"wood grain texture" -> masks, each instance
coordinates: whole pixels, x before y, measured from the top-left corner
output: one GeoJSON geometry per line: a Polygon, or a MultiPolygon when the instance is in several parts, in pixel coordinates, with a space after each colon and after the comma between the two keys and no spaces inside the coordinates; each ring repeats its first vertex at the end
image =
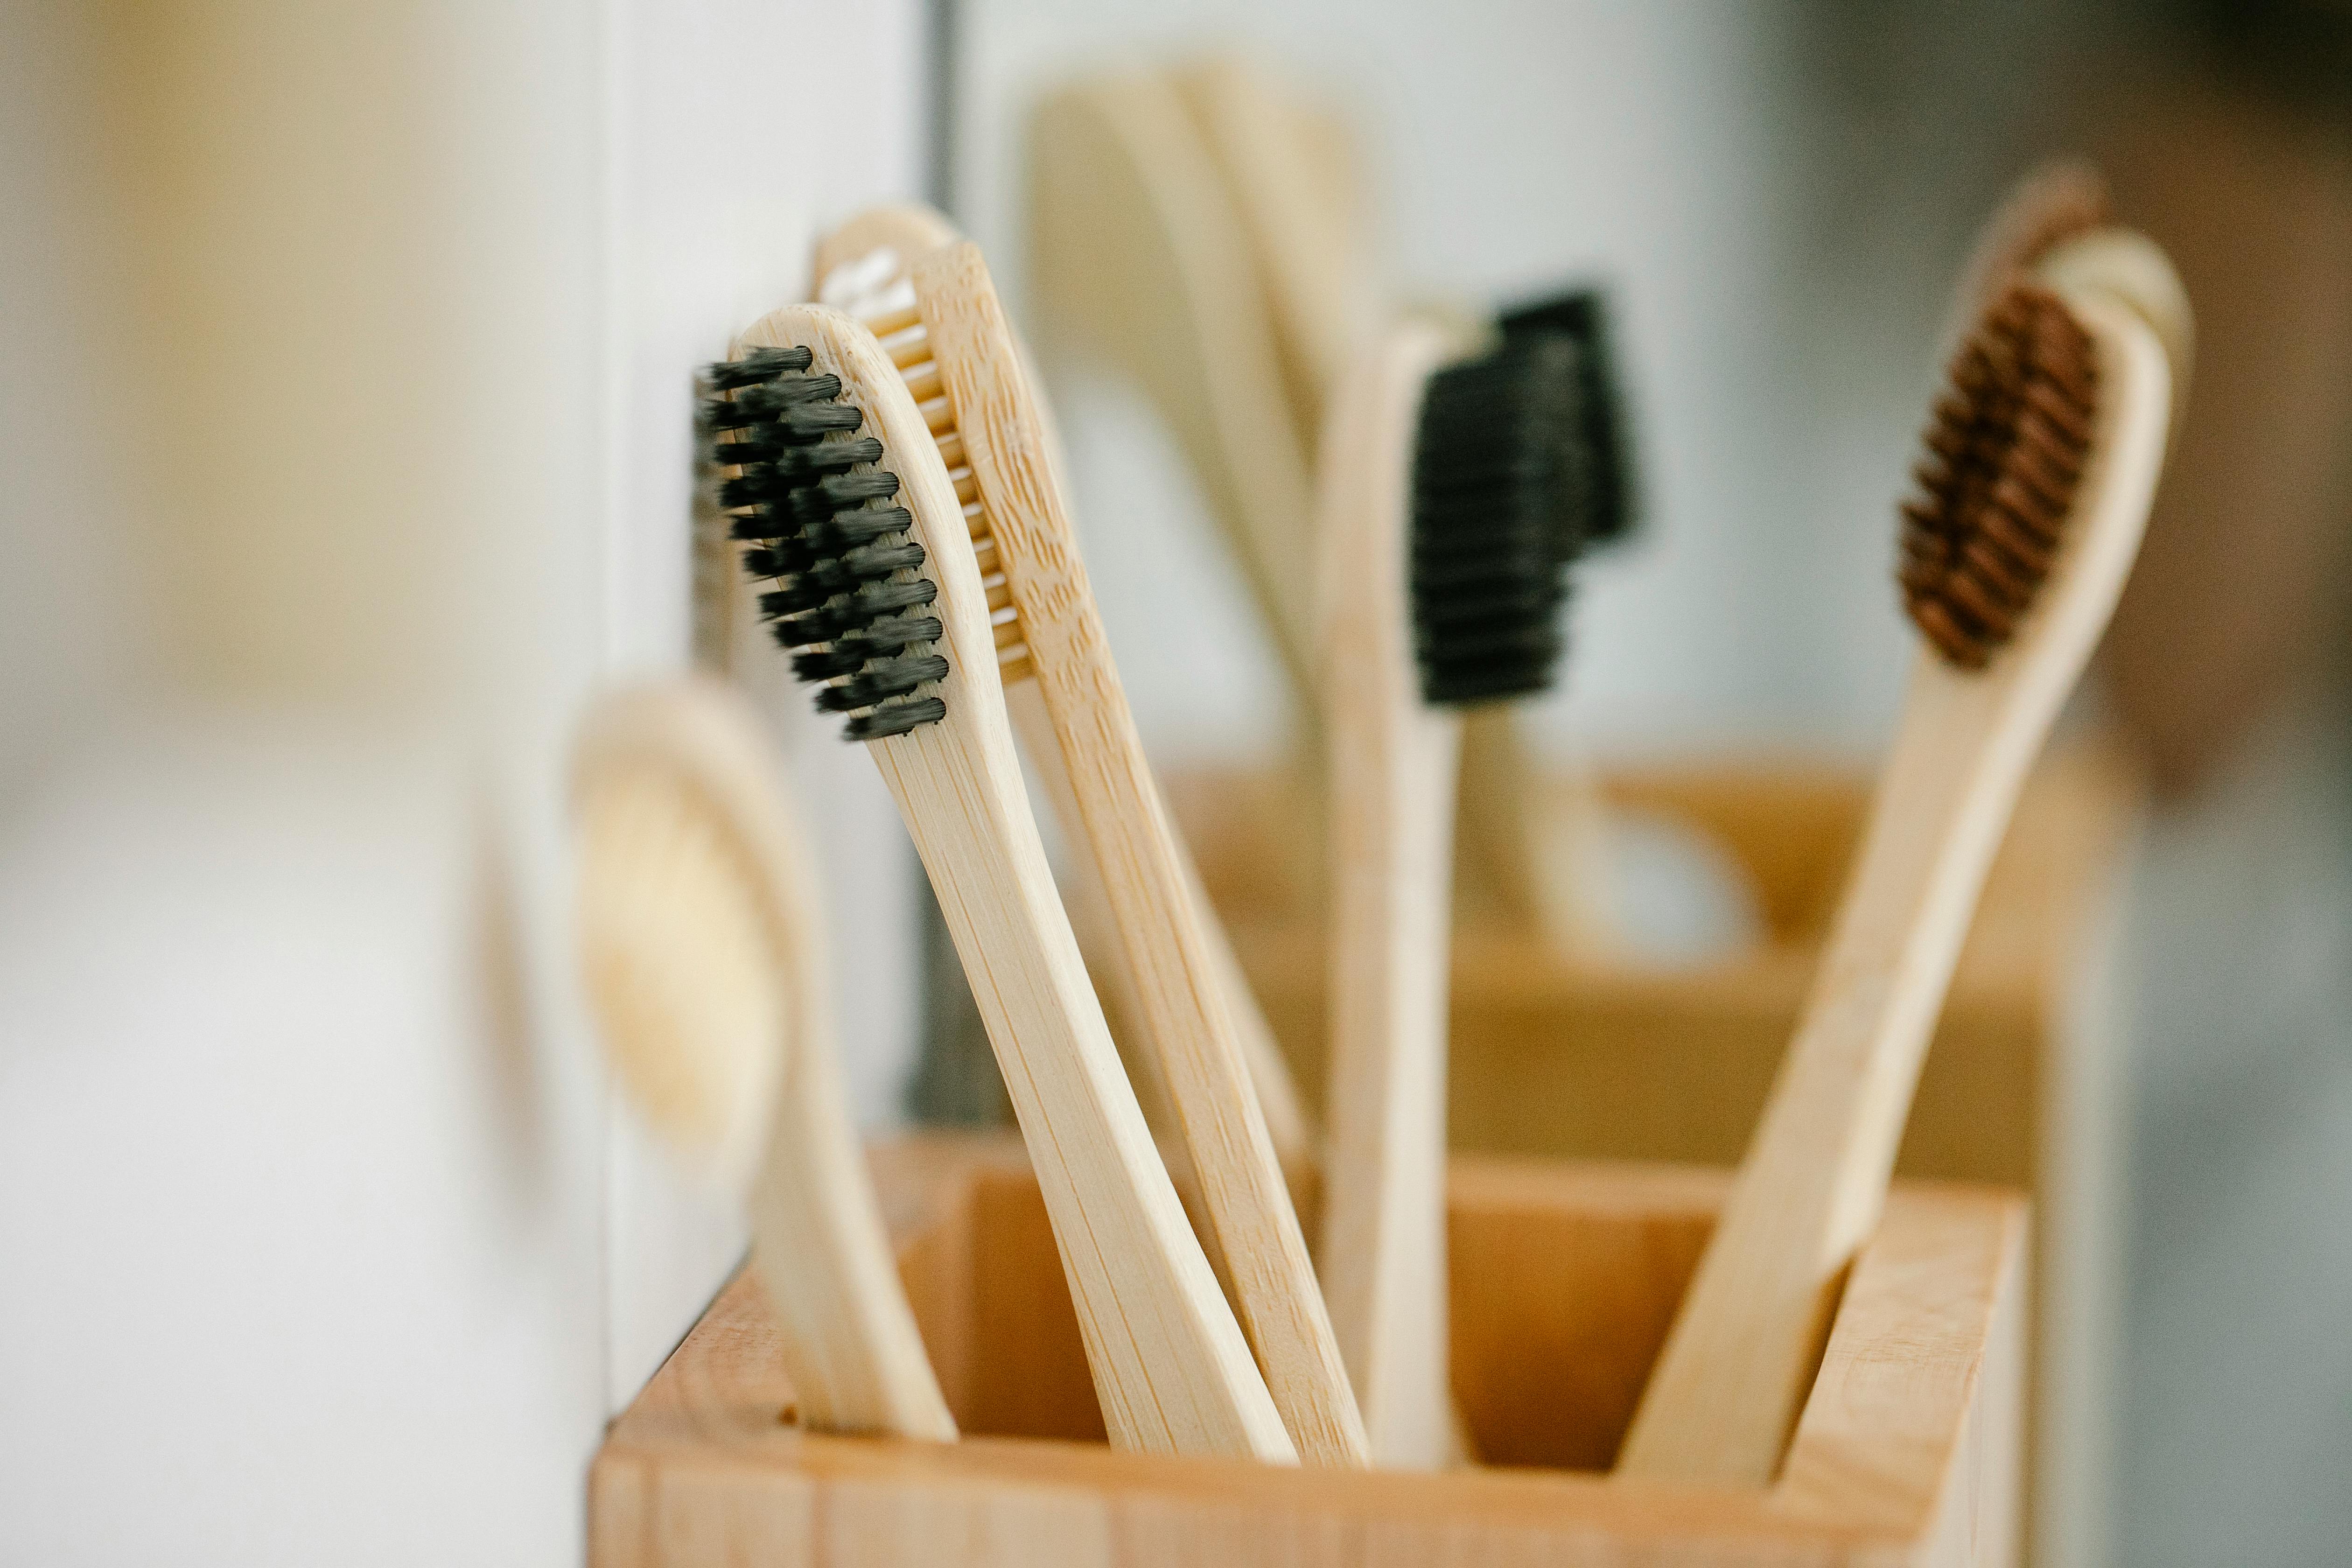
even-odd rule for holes
{"type": "Polygon", "coordinates": [[[1407,576],[1412,462],[1425,382],[1459,346],[1437,327],[1407,321],[1384,336],[1338,395],[1325,452],[1318,522],[1331,836],[1330,1074],[1321,1259],[1333,1322],[1356,1385],[1376,1462],[1433,1469],[1449,1457],[1444,1213],[1445,1033],[1454,786],[1462,723],[1458,712],[1424,704],[1414,654],[1407,576]]]}
{"type": "MultiPolygon", "coordinates": [[[[765,952],[782,1005],[773,1065],[743,1112],[757,1123],[759,1153],[745,1184],[755,1260],[785,1331],[780,1343],[807,1425],[817,1429],[884,1433],[948,1442],[957,1435],[914,1324],[882,1226],[836,1060],[823,900],[767,736],[744,700],[715,680],[692,679],[623,689],[602,699],[584,725],[574,752],[573,797],[589,824],[596,798],[618,785],[659,783],[676,837],[707,834],[730,846],[742,899],[702,909],[661,905],[658,888],[609,886],[604,896],[654,904],[654,913],[702,944],[724,944],[708,922],[747,920],[751,944],[765,952]]],[[[693,1051],[710,1042],[668,1037],[616,1038],[607,1016],[608,1047],[617,1051],[693,1051]]],[[[677,1072],[675,1061],[648,1068],[677,1072]]]]}
{"type": "Polygon", "coordinates": [[[1042,419],[978,247],[966,242],[934,249],[910,265],[917,300],[1041,692],[1087,854],[1110,907],[1129,980],[1197,1184],[1205,1231],[1265,1381],[1303,1458],[1318,1463],[1363,1464],[1364,1431],[1234,1021],[1231,973],[1221,968],[1117,672],[1046,447],[1042,419]]]}
{"type": "Polygon", "coordinates": [[[1983,673],[1960,673],[1927,652],[1920,656],[1851,888],[1739,1180],[1638,1413],[1620,1464],[1623,1473],[1760,1485],[1773,1474],[1812,1371],[1839,1288],[1860,1244],[1874,1226],[1929,1037],[1985,878],[2029,766],[2105,625],[2135,555],[2161,462],[2168,425],[2168,375],[2163,350],[2140,316],[2105,294],[2069,292],[2066,300],[2095,342],[2101,380],[2092,452],[2058,559],[2011,645],[1983,673]]]}
{"type": "MultiPolygon", "coordinates": [[[[2030,1188],[2036,1206],[2028,1282],[2030,1512],[2036,1539],[2047,1548],[2105,1527],[2098,1482],[2112,1461],[2109,1414],[2128,1217],[2116,1145],[2126,1129],[2116,1083],[2126,1068],[2111,998],[2085,994],[2086,982],[2114,974],[2101,951],[2137,842],[2145,784],[2114,737],[2094,731],[2050,747],[2028,778],[1956,967],[1897,1154],[1899,1174],[2030,1188]]],[[[1870,776],[1841,763],[1748,760],[1610,771],[1601,783],[1622,818],[1685,831],[1720,853],[1761,914],[1764,941],[1694,966],[1584,962],[1560,953],[1530,931],[1466,910],[1457,921],[1448,1021],[1450,1143],[1457,1152],[1735,1165],[1756,1128],[1853,862],[1870,805],[1870,776]]],[[[1286,775],[1228,767],[1171,773],[1166,787],[1305,1092],[1318,1097],[1325,1081],[1327,932],[1307,889],[1267,873],[1291,825],[1286,775]]],[[[1619,1394],[1584,1384],[1566,1395],[1578,1405],[1622,1398],[1600,1458],[1577,1466],[1604,1467],[1639,1393],[1640,1371],[1619,1394]]],[[[1488,1402],[1465,1383],[1465,1321],[1454,1313],[1455,1384],[1466,1406],[1488,1402]]],[[[1662,1342],[1671,1301],[1654,1331],[1662,1342]]]]}
{"type": "MultiPolygon", "coordinates": [[[[1609,1482],[1597,1473],[1519,1468],[1438,1475],[1356,1472],[1117,1453],[1076,1433],[1007,1437],[985,1405],[958,1405],[969,1436],[951,1447],[800,1434],[772,1420],[791,1389],[778,1384],[760,1341],[775,1331],[752,1278],[739,1279],[612,1431],[591,1476],[591,1563],[597,1568],[689,1568],[755,1561],[766,1568],[879,1562],[947,1568],[1013,1563],[1133,1568],[1138,1564],[1560,1563],[1571,1568],[2009,1565],[2014,1559],[2016,1331],[2022,1281],[2023,1205],[1985,1190],[1925,1186],[1898,1190],[1858,1268],[1833,1340],[1832,1377],[1799,1433],[1790,1482],[1769,1491],[1609,1482]]],[[[1720,1173],[1674,1169],[1462,1160],[1452,1177],[1454,1308],[1468,1363],[1458,1377],[1482,1442],[1520,1468],[1611,1449],[1626,1405],[1596,1411],[1573,1396],[1580,1387],[1635,1387],[1725,1189],[1720,1173]]],[[[1015,1152],[971,1141],[914,1159],[929,1206],[901,1237],[928,1257],[1023,1258],[1045,1289],[1059,1286],[1040,1200],[1015,1152]]],[[[1079,1358],[1074,1320],[1037,1320],[1024,1295],[923,1266],[908,1280],[923,1327],[961,1317],[1019,1378],[1050,1383],[1079,1358]]],[[[903,1146],[877,1152],[886,1207],[901,1210],[895,1173],[908,1167],[903,1146]]]]}
{"type": "Polygon", "coordinates": [[[965,968],[1039,1175],[1087,1339],[1108,1427],[1123,1447],[1286,1460],[1296,1454],[1157,1155],[1113,1046],[1047,868],[1014,756],[981,581],[954,489],[913,397],[869,331],[847,316],[818,307],[793,306],[770,313],[742,337],[744,345],[807,345],[881,440],[934,583],[949,673],[940,684],[944,720],[868,745],[906,819],[965,968]]]}

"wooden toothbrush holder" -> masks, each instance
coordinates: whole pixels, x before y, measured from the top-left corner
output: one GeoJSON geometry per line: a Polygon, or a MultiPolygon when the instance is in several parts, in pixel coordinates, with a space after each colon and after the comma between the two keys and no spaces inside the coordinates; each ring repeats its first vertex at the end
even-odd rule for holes
{"type": "Polygon", "coordinates": [[[1459,1157],[1450,1179],[1454,1381],[1484,1468],[1442,1474],[1345,1472],[1118,1454],[1108,1448],[1045,1210],[1017,1140],[920,1137],[877,1150],[875,1162],[915,1312],[965,1439],[954,1447],[806,1434],[780,1418],[793,1399],[758,1284],[740,1274],[611,1430],[592,1473],[593,1568],[971,1568],[1421,1564],[2010,1564],[2018,1560],[2027,1221],[2022,1199],[1990,1188],[1901,1184],[1853,1273],[1780,1479],[1767,1490],[1610,1482],[1603,1474],[1726,1190],[1724,1173],[1660,1165],[1459,1157]]]}

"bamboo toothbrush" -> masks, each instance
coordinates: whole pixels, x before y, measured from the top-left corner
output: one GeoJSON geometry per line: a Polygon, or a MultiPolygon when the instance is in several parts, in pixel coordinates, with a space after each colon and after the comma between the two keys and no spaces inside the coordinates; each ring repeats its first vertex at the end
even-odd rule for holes
{"type": "Polygon", "coordinates": [[[755,322],[712,375],[709,428],[733,436],[713,454],[735,471],[720,491],[751,574],[778,582],[760,603],[800,678],[818,683],[818,707],[849,715],[847,737],[865,742],[900,806],[970,980],[1041,1184],[1112,1441],[1128,1449],[1292,1461],[1297,1454],[1160,1161],[1111,1042],[1047,868],[1013,752],[987,600],[962,511],[923,410],[870,331],[847,316],[818,306],[786,306],[755,322]]]}
{"type": "MultiPolygon", "coordinates": [[[[1209,942],[1219,982],[1277,1159],[1294,1194],[1312,1180],[1315,1131],[1284,1056],[1209,899],[1174,818],[1162,808],[1161,816],[1184,873],[1200,930],[1209,942]]],[[[926,206],[901,205],[872,208],[819,240],[815,268],[824,302],[868,321],[904,312],[914,296],[906,272],[909,260],[962,238],[946,218],[926,206]]],[[[1052,797],[1052,807],[1067,839],[1075,845],[1089,841],[1060,737],[1035,684],[1026,680],[1026,645],[1007,640],[1011,606],[993,611],[999,624],[1000,668],[1016,734],[1052,797]]],[[[1031,392],[1032,427],[1041,447],[1057,506],[1062,493],[1060,447],[1050,409],[1026,355],[1008,323],[1008,332],[1031,392]]],[[[1094,870],[1099,857],[1080,856],[1073,891],[1095,914],[1086,931],[1108,929],[1114,922],[1107,884],[1094,870]]],[[[1109,979],[1121,985],[1127,1017],[1142,1017],[1145,1008],[1122,943],[1113,948],[1109,979]]],[[[1022,503],[1019,497],[1000,497],[998,510],[1022,503]]],[[[1158,1067],[1148,1052],[1140,1063],[1149,1075],[1158,1067]]],[[[966,512],[982,504],[976,490],[966,512]]],[[[1093,615],[1090,593],[1084,608],[1093,615]]]]}
{"type": "Polygon", "coordinates": [[[1508,700],[1543,688],[1558,656],[1565,566],[1577,541],[1582,476],[1573,346],[1550,336],[1503,345],[1463,362],[1458,337],[1426,321],[1405,321],[1384,333],[1335,399],[1324,456],[1318,542],[1332,805],[1331,1058],[1322,1261],[1333,1320],[1361,1402],[1376,1463],[1428,1469],[1444,1464],[1454,1444],[1449,1385],[1445,1247],[1445,1038],[1454,786],[1465,705],[1508,700]]]}
{"type": "Polygon", "coordinates": [[[586,989],[616,1074],[646,1121],[684,1162],[744,1192],[751,1221],[754,1263],[784,1329],[783,1353],[803,1422],[813,1427],[950,1442],[957,1436],[901,1287],[840,1082],[832,1033],[820,893],[755,718],[738,695],[713,680],[688,679],[612,693],[593,708],[575,743],[572,784],[578,843],[577,933],[586,989]]]}
{"type": "Polygon", "coordinates": [[[1925,639],[1853,880],[1759,1130],[1643,1398],[1619,1460],[1620,1475],[1754,1485],[1769,1481],[1805,1396],[1847,1268],[1876,1224],[1921,1062],[1979,893],[2027,770],[2105,625],[2136,553],[2163,458],[2171,377],[2163,346],[2136,309],[2105,289],[2011,280],[1964,342],[1929,425],[1919,499],[1904,506],[1901,583],[1906,607],[1925,639]]]}
{"type": "MultiPolygon", "coordinates": [[[[1311,1462],[1361,1466],[1367,1458],[1363,1430],[1235,1021],[1256,1011],[1229,957],[1222,962],[1213,921],[1165,811],[1118,677],[1049,454],[1045,420],[977,246],[961,241],[877,268],[871,254],[833,273],[884,285],[867,297],[866,321],[918,396],[957,490],[986,582],[1003,576],[996,645],[1015,725],[1111,913],[1119,970],[1173,1110],[1202,1209],[1202,1237],[1225,1281],[1268,1388],[1302,1457],[1311,1462]]],[[[1288,1088],[1278,1063],[1261,1071],[1288,1088]]],[[[1259,1021],[1261,1058],[1273,1050],[1259,1021]]]]}

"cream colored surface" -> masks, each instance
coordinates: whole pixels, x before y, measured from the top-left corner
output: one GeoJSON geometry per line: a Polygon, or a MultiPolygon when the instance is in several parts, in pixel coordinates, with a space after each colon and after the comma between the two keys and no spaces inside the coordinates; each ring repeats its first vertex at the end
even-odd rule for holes
{"type": "Polygon", "coordinates": [[[1848,1265],[1875,1226],[1919,1068],[1979,890],[2026,771],[2107,620],[2137,550],[2162,458],[2170,387],[2163,348],[2137,312],[2106,294],[2069,291],[2067,301],[2094,337],[2100,377],[2093,449],[2059,557],[2012,643],[1984,673],[1966,674],[1922,652],[1853,876],[1803,1015],[1724,1216],[1645,1394],[1620,1461],[1623,1474],[1760,1485],[1774,1474],[1848,1265]]]}
{"type": "Polygon", "coordinates": [[[925,548],[950,671],[939,686],[946,718],[868,747],[900,805],[967,973],[1052,1211],[1109,1429],[1122,1447],[1288,1460],[1296,1454],[1157,1155],[1110,1039],[1048,870],[1013,751],[982,586],[954,489],[923,416],[893,364],[864,326],[833,310],[793,306],[772,312],[741,335],[741,347],[808,345],[880,439],[914,521],[908,537],[925,548]]]}
{"type": "Polygon", "coordinates": [[[587,991],[596,1001],[607,1054],[674,1151],[692,1163],[744,1182],[752,1225],[753,1257],[784,1330],[780,1351],[800,1397],[800,1420],[814,1427],[950,1442],[956,1436],[896,1273],[840,1079],[824,946],[824,902],[761,727],[737,692],[698,679],[623,689],[593,708],[575,747],[572,785],[583,869],[577,894],[587,991]],[[647,1084],[671,1090],[667,1103],[647,1097],[647,1084]],[[747,1041],[739,1031],[753,1024],[767,1032],[747,1041]]]}
{"type": "Polygon", "coordinates": [[[1088,855],[1101,879],[1140,1015],[1198,1183],[1207,1246],[1222,1263],[1241,1322],[1302,1458],[1318,1463],[1362,1464],[1364,1432],[1233,1018],[1230,980],[1203,931],[1202,910],[1126,704],[1044,440],[1044,426],[979,249],[968,242],[934,250],[912,262],[915,294],[1028,656],[1054,728],[1088,855]]]}
{"type": "Polygon", "coordinates": [[[2103,291],[2131,307],[2155,333],[2165,352],[2172,387],[2170,430],[2176,435],[2186,414],[2195,363],[2195,323],[2187,291],[2168,256],[2145,235],[2122,227],[2108,227],[2085,234],[2053,248],[2034,268],[2047,282],[2065,289],[2103,291]]]}
{"type": "Polygon", "coordinates": [[[1330,1073],[1321,1259],[1334,1325],[1359,1392],[1376,1463],[1433,1469],[1449,1458],[1444,1196],[1446,976],[1449,968],[1453,807],[1463,721],[1455,711],[1426,706],[1419,687],[1407,583],[1412,458],[1425,381],[1459,345],[1433,325],[1408,321],[1390,331],[1341,387],[1333,411],[1318,521],[1331,832],[1330,1073]]]}
{"type": "Polygon", "coordinates": [[[1377,322],[1378,296],[1351,146],[1353,127],[1332,114],[1319,114],[1280,80],[1243,56],[1223,53],[1172,68],[1169,79],[1185,104],[1233,203],[1253,254],[1298,433],[1311,443],[1323,428],[1326,400],[1377,322]]]}

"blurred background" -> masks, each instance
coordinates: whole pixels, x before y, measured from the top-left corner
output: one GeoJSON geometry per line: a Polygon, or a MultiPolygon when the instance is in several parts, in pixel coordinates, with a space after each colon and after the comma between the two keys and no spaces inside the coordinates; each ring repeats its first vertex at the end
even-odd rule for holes
{"type": "MultiPolygon", "coordinates": [[[[2334,1562],[2352,1531],[2352,751],[2345,721],[2352,433],[2352,7],[2338,3],[1412,5],[1400,0],[867,0],[867,4],[111,5],[8,0],[0,33],[0,1561],[315,1562],[320,1532],[358,1535],[334,1561],[575,1562],[583,1470],[605,1417],[631,1397],[740,1251],[729,1209],[674,1180],[610,1102],[568,966],[562,747],[594,685],[690,658],[690,371],[761,310],[808,293],[812,238],[875,200],[931,199],[982,244],[1054,392],[1087,563],[1149,748],[1171,776],[1274,768],[1299,718],[1197,470],[1160,408],[1058,312],[1035,255],[1038,105],[1102,73],[1238,61],[1328,127],[1352,252],[1379,296],[1486,308],[1570,280],[1607,286],[1642,465],[1643,530],[1580,569],[1568,675],[1535,721],[1539,746],[1625,770],[1802,764],[1865,775],[1890,731],[1913,644],[1890,584],[1892,519],[1943,349],[1947,305],[1979,226],[2027,168],[2071,152],[2105,171],[2118,216],[2170,250],[2198,312],[2197,369],[2147,548],[2066,737],[2115,761],[2117,837],[2078,989],[2100,999],[2101,1111],[2082,1121],[2103,1170],[2095,1236],[2116,1285],[2072,1331],[2103,1368],[2080,1395],[2064,1521],[2037,1521],[2038,1561],[2144,1564],[2334,1562]]],[[[987,1104],[954,1081],[961,1016],[901,827],[866,761],[768,681],[782,746],[823,831],[853,1084],[869,1126],[987,1104]]],[[[1690,836],[1623,833],[1614,853],[1654,960],[1695,964],[1739,940],[1753,898],[1690,836]]]]}

